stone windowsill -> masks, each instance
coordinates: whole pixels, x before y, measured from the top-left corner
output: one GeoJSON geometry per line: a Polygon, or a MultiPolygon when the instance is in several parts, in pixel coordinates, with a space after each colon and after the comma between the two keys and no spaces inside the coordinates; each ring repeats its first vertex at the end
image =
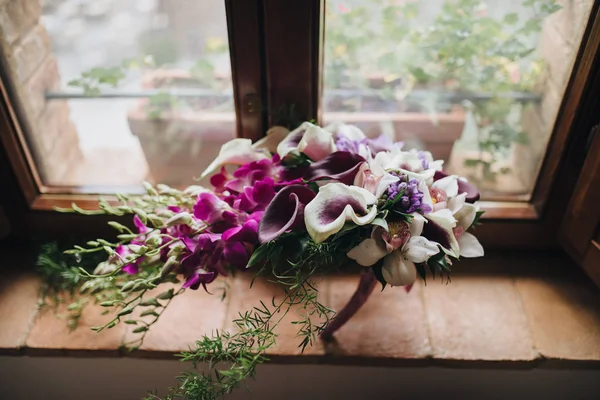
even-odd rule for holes
{"type": "MultiPolygon", "coordinates": [[[[533,253],[496,253],[477,260],[464,260],[455,266],[451,284],[446,285],[437,280],[417,284],[409,294],[398,288],[375,292],[353,319],[336,334],[337,341],[324,345],[320,341],[300,354],[293,324],[280,325],[278,347],[270,354],[274,362],[379,365],[459,365],[589,367],[600,367],[600,291],[569,261],[562,255],[533,253]]],[[[238,312],[247,310],[261,300],[268,300],[278,291],[262,281],[247,291],[248,278],[239,277],[230,282],[232,290],[224,301],[202,291],[188,292],[177,298],[149,333],[142,348],[132,353],[119,349],[122,342],[132,337],[125,323],[97,335],[88,327],[103,324],[109,317],[101,314],[102,307],[88,306],[77,329],[69,334],[65,321],[50,310],[37,312],[39,280],[30,272],[4,272],[0,281],[0,354],[41,356],[64,355],[147,357],[172,357],[173,353],[184,350],[203,334],[218,329],[228,328],[238,312]]],[[[334,309],[340,309],[354,291],[359,277],[353,275],[334,275],[323,278],[320,287],[321,300],[334,309]]]]}

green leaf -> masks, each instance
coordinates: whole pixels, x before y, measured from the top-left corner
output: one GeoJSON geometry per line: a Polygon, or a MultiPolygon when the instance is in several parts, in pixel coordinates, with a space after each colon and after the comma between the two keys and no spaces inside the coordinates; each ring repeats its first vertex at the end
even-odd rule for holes
{"type": "Polygon", "coordinates": [[[267,254],[268,254],[271,243],[265,243],[256,248],[255,249],[250,258],[246,267],[246,268],[250,268],[258,264],[262,261],[266,259],[267,254]]]}
{"type": "Polygon", "coordinates": [[[377,279],[381,284],[382,285],[382,289],[381,290],[383,291],[387,285],[387,283],[384,278],[382,272],[383,262],[383,258],[376,263],[376,264],[372,266],[374,274],[377,279]]]}
{"type": "Polygon", "coordinates": [[[467,230],[471,229],[475,229],[476,226],[480,224],[479,221],[481,217],[485,212],[486,211],[477,211],[474,219],[472,224],[471,225],[467,230]]]}

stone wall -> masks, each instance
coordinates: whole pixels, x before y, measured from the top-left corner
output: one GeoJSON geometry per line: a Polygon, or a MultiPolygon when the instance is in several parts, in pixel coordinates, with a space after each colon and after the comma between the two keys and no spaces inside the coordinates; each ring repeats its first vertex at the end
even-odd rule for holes
{"type": "Polygon", "coordinates": [[[587,24],[593,0],[557,0],[562,9],[548,17],[544,22],[539,45],[539,49],[545,65],[544,79],[540,82],[541,102],[524,110],[522,121],[523,130],[529,134],[529,145],[517,145],[514,152],[513,167],[522,186],[528,192],[533,188],[548,144],[563,97],[565,89],[568,83],[576,56],[581,44],[581,39],[587,24]]]}
{"type": "Polygon", "coordinates": [[[42,180],[46,185],[58,185],[64,182],[66,176],[82,159],[76,129],[69,117],[69,109],[66,101],[45,101],[45,91],[59,89],[60,78],[56,62],[45,27],[40,22],[41,8],[39,0],[0,0],[0,36],[2,55],[7,61],[10,69],[9,78],[16,90],[18,101],[26,116],[26,121],[21,121],[21,126],[26,136],[42,180]]]}

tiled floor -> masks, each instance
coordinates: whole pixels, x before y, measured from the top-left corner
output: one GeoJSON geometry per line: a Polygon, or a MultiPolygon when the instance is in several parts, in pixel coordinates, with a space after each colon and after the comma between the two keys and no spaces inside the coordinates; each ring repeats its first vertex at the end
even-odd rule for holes
{"type": "MultiPolygon", "coordinates": [[[[600,291],[573,265],[562,255],[533,253],[495,253],[478,260],[464,260],[455,266],[451,284],[441,283],[439,279],[417,284],[409,294],[400,288],[387,288],[382,292],[378,286],[364,306],[335,336],[335,341],[325,344],[320,341],[301,355],[291,313],[278,328],[279,335],[278,347],[270,353],[276,361],[292,362],[400,364],[405,363],[469,363],[478,362],[514,365],[550,362],[554,365],[592,364],[596,369],[600,364],[600,291]]],[[[281,288],[260,280],[249,290],[249,276],[222,281],[232,288],[225,299],[200,291],[189,291],[176,298],[159,323],[153,327],[140,350],[132,354],[118,350],[122,342],[133,337],[124,324],[96,335],[88,327],[98,325],[110,318],[98,306],[88,306],[82,318],[80,327],[69,334],[65,320],[56,317],[52,310],[37,312],[39,283],[32,273],[0,274],[0,352],[32,355],[73,354],[151,356],[170,357],[172,353],[186,349],[204,334],[209,334],[216,329],[230,329],[237,314],[281,294],[281,288]]],[[[340,309],[351,296],[358,282],[358,274],[326,276],[318,283],[320,300],[333,309],[340,309]]]]}

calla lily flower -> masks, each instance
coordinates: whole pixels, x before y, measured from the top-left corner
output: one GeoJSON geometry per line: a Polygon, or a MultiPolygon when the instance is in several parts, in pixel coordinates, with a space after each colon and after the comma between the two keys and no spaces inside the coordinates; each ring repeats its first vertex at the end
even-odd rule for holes
{"type": "Polygon", "coordinates": [[[371,223],[377,214],[377,210],[375,205],[377,198],[371,193],[365,189],[340,183],[330,183],[321,187],[317,195],[305,208],[305,220],[306,228],[310,236],[316,243],[320,243],[341,230],[347,221],[352,221],[357,225],[365,225],[371,223]]]}
{"type": "Polygon", "coordinates": [[[348,185],[353,183],[356,175],[365,159],[357,154],[340,151],[331,154],[321,160],[310,165],[305,172],[303,178],[308,181],[314,181],[328,179],[338,181],[348,185]]]}
{"type": "Polygon", "coordinates": [[[222,166],[227,164],[240,165],[271,157],[265,152],[254,148],[250,139],[236,138],[224,144],[221,148],[219,154],[200,176],[202,179],[217,170],[222,166]]]}
{"type": "Polygon", "coordinates": [[[275,196],[265,211],[260,221],[258,229],[258,235],[260,243],[265,243],[274,240],[287,231],[293,229],[304,228],[304,213],[305,207],[316,195],[312,190],[303,185],[290,185],[280,190],[275,196]]]}
{"type": "Polygon", "coordinates": [[[318,161],[337,150],[334,142],[332,133],[327,131],[320,127],[308,122],[305,122],[288,134],[286,138],[281,141],[277,147],[277,152],[282,158],[293,152],[301,152],[305,154],[314,161],[318,161]]]}
{"type": "Polygon", "coordinates": [[[290,132],[289,129],[282,126],[274,126],[267,131],[266,136],[257,141],[253,144],[253,148],[258,149],[264,149],[271,153],[277,153],[277,148],[280,143],[285,139],[290,132]]]}

